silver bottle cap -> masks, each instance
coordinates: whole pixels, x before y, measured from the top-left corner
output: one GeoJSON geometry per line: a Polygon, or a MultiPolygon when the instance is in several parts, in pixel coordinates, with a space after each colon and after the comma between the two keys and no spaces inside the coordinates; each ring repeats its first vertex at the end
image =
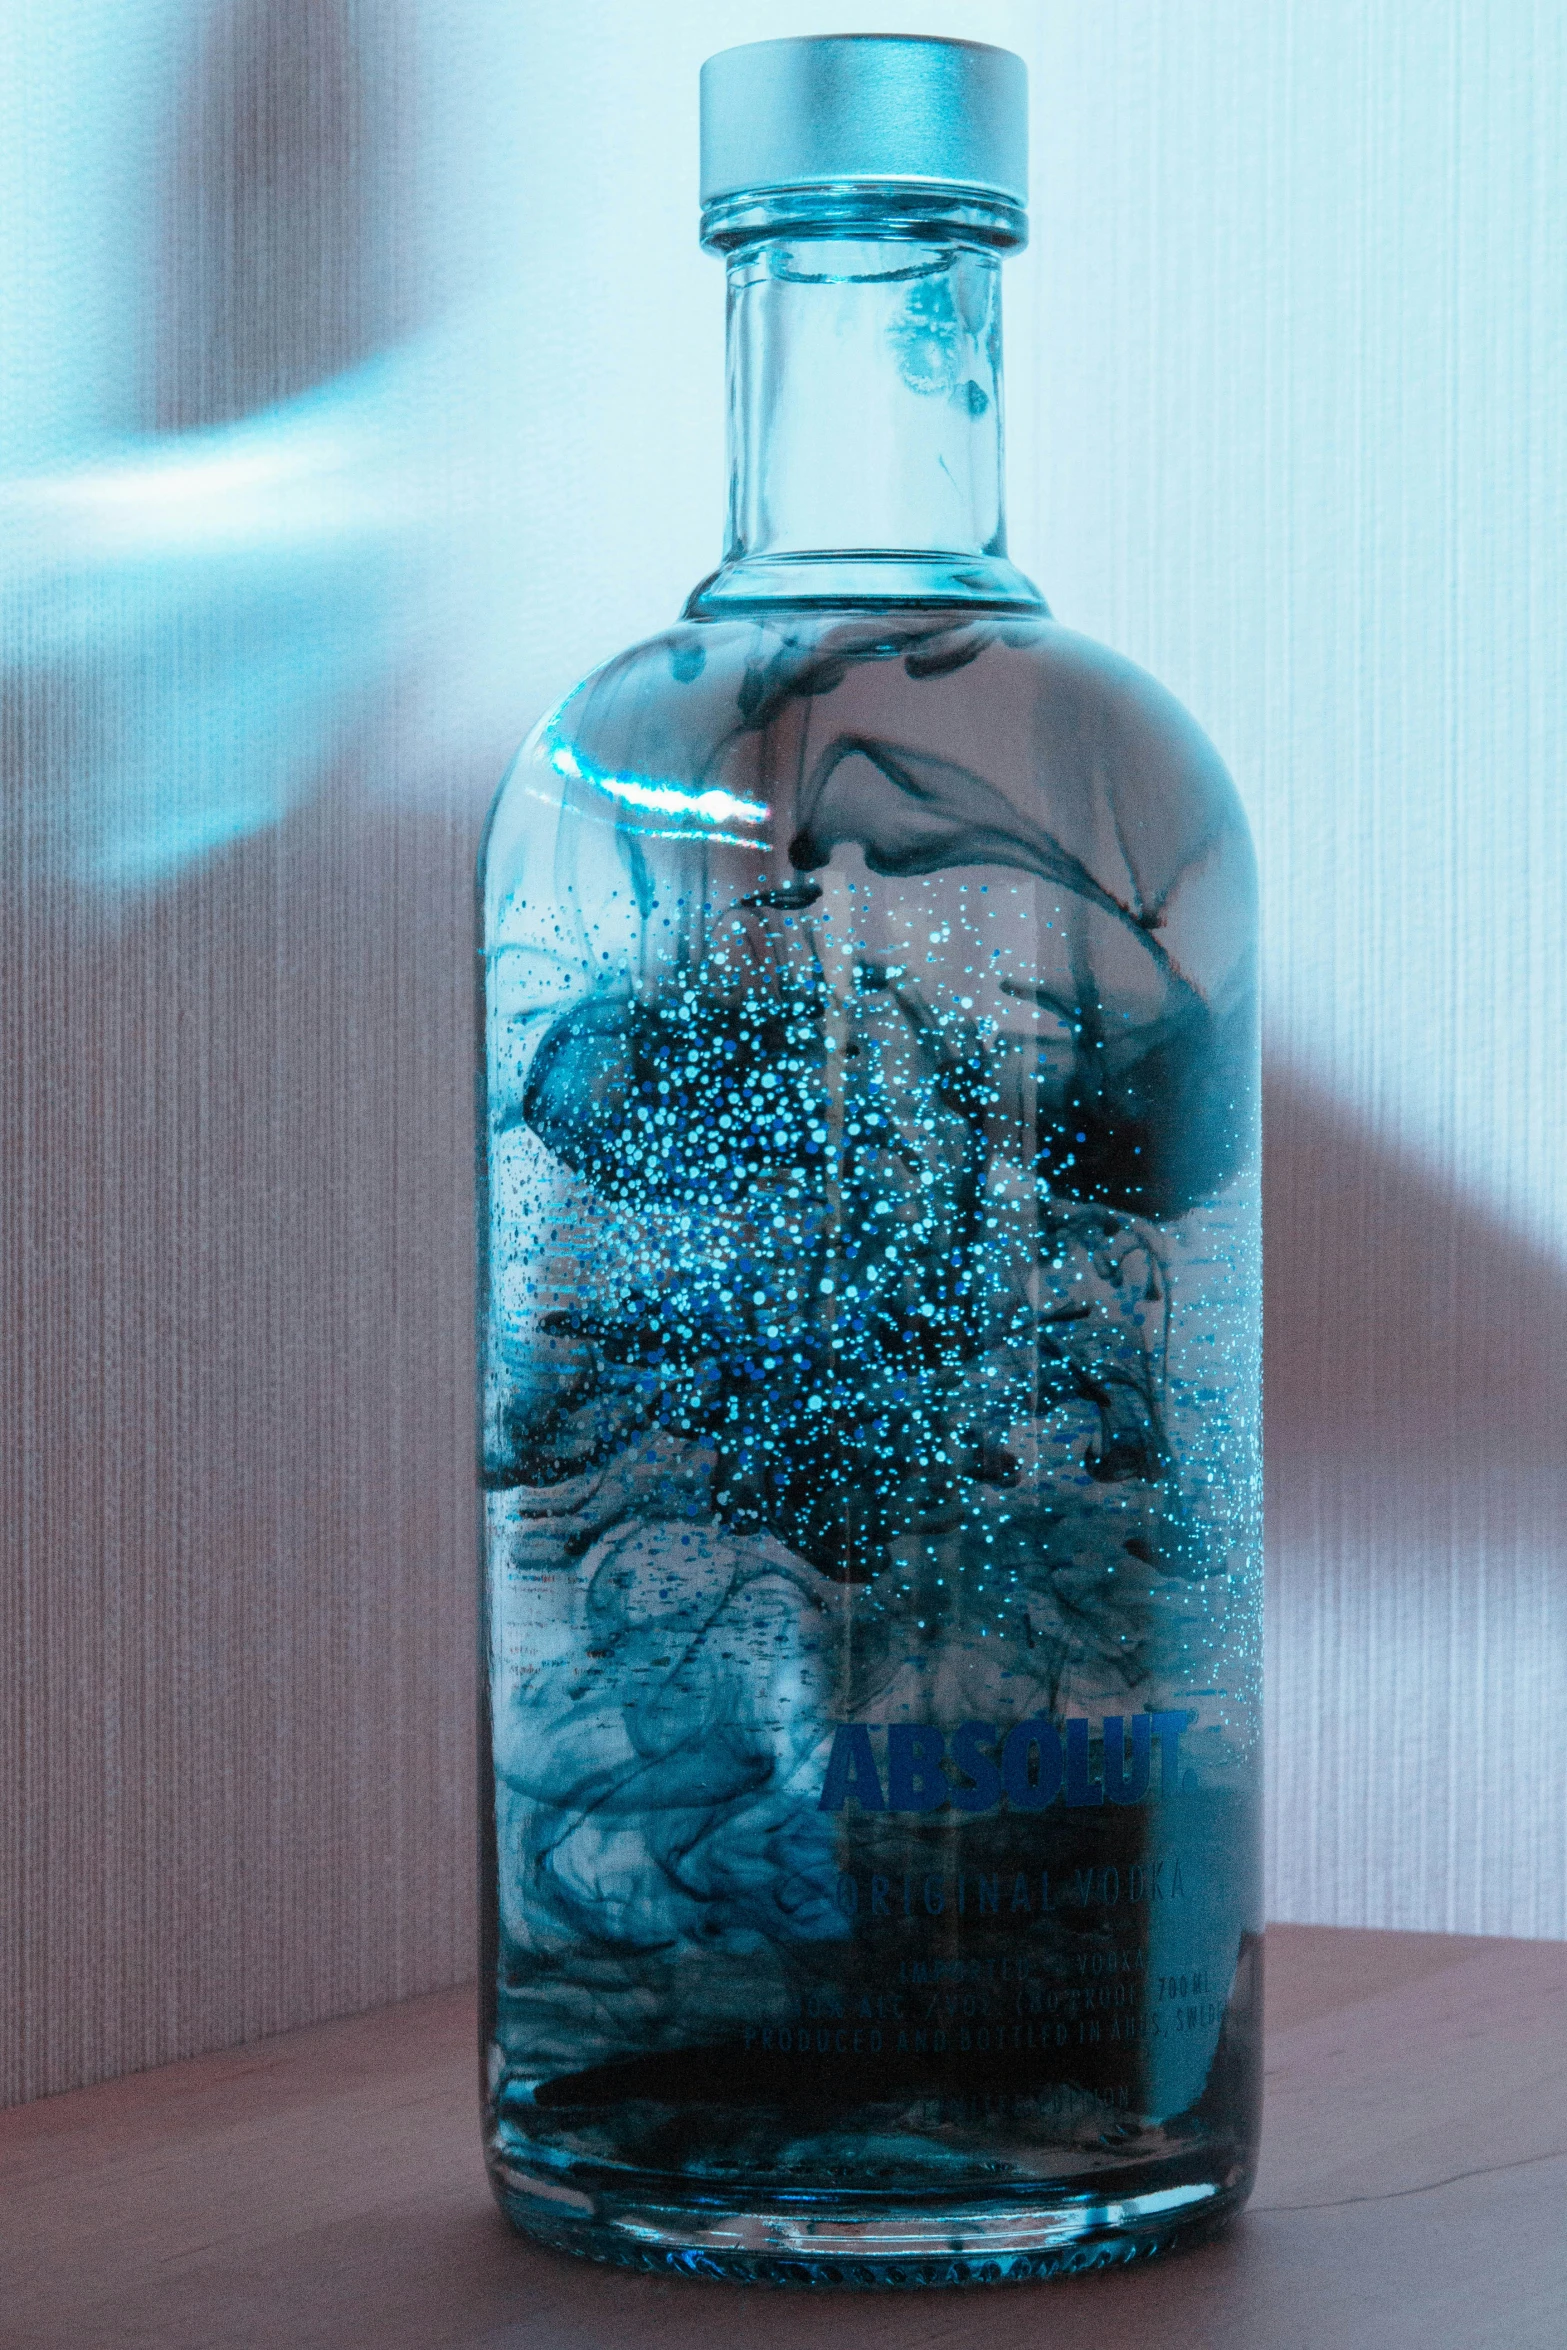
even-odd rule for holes
{"type": "Polygon", "coordinates": [[[704,207],[744,194],[846,183],[914,184],[968,190],[1027,209],[1027,72],[1021,57],[997,47],[963,40],[892,35],[850,35],[778,39],[730,48],[707,59],[701,70],[701,200],[704,207]]]}

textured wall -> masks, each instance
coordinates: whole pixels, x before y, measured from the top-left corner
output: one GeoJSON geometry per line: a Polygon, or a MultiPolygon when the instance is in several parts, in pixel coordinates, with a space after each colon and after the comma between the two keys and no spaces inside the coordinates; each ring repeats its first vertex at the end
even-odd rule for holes
{"type": "Polygon", "coordinates": [[[397,476],[345,412],[323,428],[286,405],[405,335],[421,256],[389,257],[375,220],[387,179],[416,160],[386,56],[393,12],[287,0],[209,10],[83,3],[69,29],[53,10],[8,12],[0,38],[0,146],[35,241],[0,255],[7,332],[0,402],[9,484],[0,483],[0,1010],[5,1294],[0,1511],[0,2103],[458,1980],[472,1968],[471,871],[483,782],[460,785],[417,753],[419,672],[386,617],[428,622],[432,582],[407,551],[397,476]],[[355,520],[344,484],[375,489],[371,521],[355,520]],[[74,158],[88,196],[54,211],[74,158]]]}
{"type": "Polygon", "coordinates": [[[7,1220],[8,1289],[20,1329],[0,1504],[21,1557],[0,1593],[0,1689],[5,1745],[6,1934],[0,1942],[0,2014],[27,2027],[0,2080],[10,2096],[35,2094],[458,1979],[471,1967],[471,1504],[467,975],[468,842],[454,827],[378,813],[347,788],[115,921],[96,926],[13,873],[3,899],[8,1164],[21,1170],[7,1220]]]}
{"type": "Polygon", "coordinates": [[[1562,1936],[1567,1930],[1567,1777],[1547,1759],[1567,1684],[1567,987],[1558,902],[1567,853],[1567,22],[1560,6],[1283,4],[1052,9],[1034,70],[1047,115],[1035,194],[1044,281],[1037,563],[1058,611],[1144,660],[1195,709],[1225,752],[1251,808],[1263,858],[1266,954],[1272,1914],[1299,1919],[1562,1936]]]}
{"type": "MultiPolygon", "coordinates": [[[[470,1964],[469,859],[503,747],[575,673],[668,611],[712,558],[721,506],[720,273],[694,249],[695,66],[711,47],[826,21],[784,0],[581,1],[571,13],[457,0],[19,0],[0,34],[0,195],[13,230],[0,259],[1,1014],[7,1059],[5,1578],[0,1587],[0,2097],[28,2095],[461,1977],[470,1964]]],[[[1014,550],[1064,617],[1142,658],[1192,704],[1232,764],[1258,824],[1268,899],[1273,1908],[1286,1917],[1567,1934],[1567,1788],[1550,1743],[1567,1689],[1567,1158],[1562,1081],[1567,432],[1560,8],[1228,1],[911,5],[831,11],[833,25],[964,31],[1024,50],[1036,91],[1036,244],[1008,274],[1014,550]]]]}

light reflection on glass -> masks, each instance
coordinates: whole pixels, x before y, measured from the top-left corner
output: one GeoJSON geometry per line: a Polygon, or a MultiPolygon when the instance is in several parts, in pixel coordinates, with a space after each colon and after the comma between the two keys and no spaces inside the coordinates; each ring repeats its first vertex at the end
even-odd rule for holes
{"type": "Polygon", "coordinates": [[[565,779],[585,782],[636,808],[662,814],[694,817],[709,823],[741,822],[757,825],[766,824],[771,812],[769,804],[743,798],[716,786],[696,791],[648,778],[620,775],[594,765],[546,725],[540,740],[549,766],[565,779]]]}

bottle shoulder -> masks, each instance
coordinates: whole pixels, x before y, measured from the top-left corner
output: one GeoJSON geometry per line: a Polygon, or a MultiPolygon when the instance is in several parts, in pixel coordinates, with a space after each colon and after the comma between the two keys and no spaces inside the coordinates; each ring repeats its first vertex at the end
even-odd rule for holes
{"type": "Polygon", "coordinates": [[[830,857],[839,840],[857,839],[873,871],[931,871],[945,864],[1034,864],[1057,849],[1095,869],[1145,868],[1133,891],[1155,905],[1168,893],[1160,878],[1217,856],[1242,894],[1256,887],[1249,828],[1231,778],[1203,730],[1173,695],[1133,662],[1050,617],[943,609],[844,613],[782,608],[717,619],[683,619],[612,657],[568,693],[536,726],[500,790],[487,836],[486,867],[509,866],[537,835],[539,814],[561,796],[655,842],[697,837],[783,851],[803,871],[830,857]]]}
{"type": "Polygon", "coordinates": [[[487,1003],[495,1036],[558,1034],[565,1093],[578,1087],[577,1046],[641,1018],[670,1025],[759,1018],[775,997],[872,1028],[886,1005],[960,1069],[1002,1059],[1024,1088],[1013,1108],[1025,1127],[1053,1103],[1067,1187],[1121,1209],[1170,1218],[1217,1191],[1255,1155],[1256,868],[1240,800],[1212,744],[1175,699],[1132,663],[1044,616],[1025,620],[945,611],[683,621],[603,665],[539,723],[498,800],[483,874],[487,1003]]]}

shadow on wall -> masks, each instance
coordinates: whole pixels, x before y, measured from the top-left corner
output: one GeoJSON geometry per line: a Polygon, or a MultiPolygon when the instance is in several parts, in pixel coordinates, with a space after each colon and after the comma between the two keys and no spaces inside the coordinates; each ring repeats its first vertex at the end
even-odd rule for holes
{"type": "MultiPolygon", "coordinates": [[[[20,1794],[0,1820],[23,1929],[0,1950],[0,2012],[27,2019],[29,2041],[0,2072],[0,2102],[414,1992],[467,1971],[471,1898],[470,818],[395,814],[345,784],[115,921],[13,896],[4,924],[11,1164],[21,1168],[4,1516],[25,1537],[21,1572],[0,1593],[0,1669],[20,1794]]],[[[1328,1096],[1275,1066],[1268,1081],[1270,1498],[1277,1584],[1290,1634],[1275,1650],[1275,1830],[1300,1839],[1281,1856],[1279,1911],[1483,1923],[1487,1886],[1452,1881],[1447,1815],[1405,1796],[1387,1847],[1388,1735],[1415,1776],[1480,1706],[1472,1607],[1496,1606],[1528,1521],[1539,1530],[1533,1558],[1561,1587],[1567,1275],[1361,1129],[1328,1096]],[[1414,1720],[1399,1724],[1399,1641],[1420,1617],[1431,1572],[1446,1580],[1434,1632],[1448,1641],[1414,1720]]],[[[1497,1772],[1538,1768],[1530,1719],[1497,1772]]],[[[1518,1692],[1492,1693],[1509,1724],[1518,1692]]]]}
{"type": "Polygon", "coordinates": [[[462,1979],[472,1968],[473,1595],[471,814],[393,811],[337,781],[305,808],[159,894],[109,913],[95,895],[28,893],[0,874],[0,1042],[17,1079],[0,1098],[0,1151],[17,1178],[6,1232],[12,1309],[0,1334],[0,1520],[21,1539],[0,1588],[0,1699],[6,1795],[0,1810],[0,1909],[19,1929],[0,1938],[0,2105],[462,1979]]]}
{"type": "MultiPolygon", "coordinates": [[[[365,380],[407,329],[416,290],[393,269],[405,159],[395,11],[379,0],[251,0],[213,12],[170,109],[172,164],[150,226],[163,283],[116,429],[76,470],[30,476],[0,518],[6,814],[0,833],[0,1002],[14,1199],[2,1513],[23,1557],[0,1583],[0,1713],[20,1796],[0,1808],[0,1867],[23,1932],[0,1938],[0,2016],[26,2019],[27,2048],[0,2055],[0,2103],[416,1990],[467,1971],[471,1893],[470,871],[481,784],[457,774],[444,810],[371,797],[366,778],[407,779],[382,712],[422,592],[414,527],[386,497],[403,480],[438,408],[365,380]]],[[[1379,1704],[1414,1772],[1438,1770],[1458,1724],[1494,1718],[1493,1762],[1467,1798],[1532,1821],[1540,1865],[1487,1830],[1498,1925],[1513,1880],[1561,1888],[1560,1784],[1527,1808],[1542,1715],[1500,1680],[1519,1644],[1478,1639],[1476,1610],[1512,1607],[1559,1712],[1567,1442],[1567,1273],[1294,1072],[1274,1066],[1267,1097],[1269,1499],[1282,1613],[1276,1817],[1309,1819],[1313,1844],[1284,1855],[1282,1914],[1486,1918],[1494,1895],[1450,1860],[1451,1803],[1386,1843],[1385,1760],[1355,1779],[1379,1704]]],[[[84,383],[119,329],[120,307],[71,317],[84,383]]],[[[19,238],[0,273],[53,274],[19,238]]],[[[110,40],[72,69],[112,72],[110,40]]]]}
{"type": "Polygon", "coordinates": [[[0,1585],[0,1912],[20,1924],[0,1944],[1,2104],[462,1978],[471,1966],[472,1424],[470,943],[473,837],[486,789],[462,773],[410,793],[390,701],[424,576],[387,419],[418,412],[376,369],[406,327],[415,289],[396,249],[416,159],[398,70],[402,0],[250,0],[214,11],[172,0],[83,0],[83,37],[17,58],[26,25],[0,34],[0,131],[23,131],[14,91],[44,89],[39,149],[57,179],[87,181],[81,210],[0,252],[0,299],[22,307],[53,273],[87,291],[42,321],[70,361],[7,408],[9,480],[0,481],[0,1018],[10,1311],[0,1335],[0,1518],[16,1554],[0,1585]],[[127,257],[120,271],[83,266],[84,223],[127,257]],[[122,189],[103,163],[118,130],[140,162],[122,189]]]}
{"type": "Polygon", "coordinates": [[[1567,1257],[1548,1253],[1448,1186],[1406,1148],[1378,1136],[1316,1083],[1274,1061],[1265,1080],[1267,1301],[1266,1390],[1269,1497],[1275,1531],[1288,1542],[1312,1533],[1326,1496],[1374,1488],[1381,1507],[1424,1507],[1434,1487],[1555,1498],[1567,1540],[1567,1257]]]}
{"type": "Polygon", "coordinates": [[[1515,1935],[1567,1936],[1567,1788],[1547,1741],[1567,1691],[1567,1265],[1452,1188],[1396,1141],[1388,1142],[1297,1072],[1273,1066],[1266,1088],[1266,1393],[1269,1554],[1269,1914],[1282,1919],[1515,1935]]]}
{"type": "Polygon", "coordinates": [[[159,227],[161,296],[155,314],[149,425],[174,433],[214,426],[295,397],[361,364],[409,334],[418,321],[416,173],[408,168],[414,100],[399,59],[401,1],[327,0],[234,0],[212,15],[174,106],[175,135],[159,227]]]}

